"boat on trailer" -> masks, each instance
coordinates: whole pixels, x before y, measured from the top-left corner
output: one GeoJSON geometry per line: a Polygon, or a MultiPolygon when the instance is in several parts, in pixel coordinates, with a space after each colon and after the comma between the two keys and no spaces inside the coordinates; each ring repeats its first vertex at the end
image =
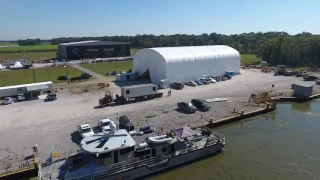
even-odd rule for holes
{"type": "Polygon", "coordinates": [[[96,134],[93,136],[85,137],[81,142],[81,150],[77,153],[63,160],[56,161],[45,167],[40,168],[39,176],[45,176],[50,174],[51,179],[56,179],[75,180],[82,179],[116,180],[121,179],[126,180],[137,179],[148,176],[161,171],[170,169],[177,166],[220,152],[225,145],[225,138],[220,134],[205,127],[201,128],[196,128],[184,127],[172,130],[166,133],[154,132],[149,134],[137,133],[130,133],[123,129],[116,129],[113,122],[110,131],[96,134]]]}

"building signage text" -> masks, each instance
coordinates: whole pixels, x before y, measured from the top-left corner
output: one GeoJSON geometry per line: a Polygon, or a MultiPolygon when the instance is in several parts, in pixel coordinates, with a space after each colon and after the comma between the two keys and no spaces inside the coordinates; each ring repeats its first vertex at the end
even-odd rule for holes
{"type": "Polygon", "coordinates": [[[103,48],[103,51],[113,51],[115,49],[113,48],[103,48]]]}
{"type": "Polygon", "coordinates": [[[87,49],[88,52],[98,52],[100,50],[98,49],[87,49]]]}

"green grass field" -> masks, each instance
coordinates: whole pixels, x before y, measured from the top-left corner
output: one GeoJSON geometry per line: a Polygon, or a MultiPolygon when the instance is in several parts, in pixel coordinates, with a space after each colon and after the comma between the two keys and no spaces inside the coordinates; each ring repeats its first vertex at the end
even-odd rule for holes
{"type": "MultiPolygon", "coordinates": [[[[22,70],[4,71],[0,71],[0,86],[5,86],[23,84],[32,83],[34,82],[33,75],[33,70],[31,69],[24,69],[22,70]]],[[[52,81],[55,83],[64,82],[68,82],[66,81],[61,81],[57,80],[57,77],[60,76],[66,75],[66,68],[62,67],[53,67],[49,68],[42,68],[34,69],[36,82],[52,81]]],[[[68,67],[68,71],[69,77],[75,77],[79,76],[82,72],[81,71],[71,67],[68,67]]]]}
{"type": "Polygon", "coordinates": [[[129,71],[127,70],[132,69],[133,65],[133,61],[123,61],[121,62],[115,62],[105,63],[89,64],[85,64],[81,65],[82,67],[90,70],[99,74],[104,75],[108,72],[112,73],[112,71],[117,71],[118,73],[122,70],[129,71]]]}
{"type": "MultiPolygon", "coordinates": [[[[28,52],[30,53],[26,53],[26,57],[31,61],[39,61],[47,59],[54,58],[56,57],[56,52],[28,52]]],[[[17,59],[21,59],[23,58],[23,54],[21,53],[6,53],[4,54],[0,54],[0,63],[3,63],[4,60],[17,59]]]]}
{"type": "Polygon", "coordinates": [[[253,54],[241,54],[241,63],[246,64],[256,64],[262,61],[261,58],[260,58],[253,54]]]}
{"type": "Polygon", "coordinates": [[[0,42],[0,46],[4,46],[13,45],[17,45],[17,43],[5,42],[0,42]]]}
{"type": "Polygon", "coordinates": [[[57,45],[31,45],[29,46],[19,46],[3,47],[0,48],[0,53],[21,53],[22,51],[31,52],[39,52],[52,51],[56,51],[57,49],[57,45]]]}

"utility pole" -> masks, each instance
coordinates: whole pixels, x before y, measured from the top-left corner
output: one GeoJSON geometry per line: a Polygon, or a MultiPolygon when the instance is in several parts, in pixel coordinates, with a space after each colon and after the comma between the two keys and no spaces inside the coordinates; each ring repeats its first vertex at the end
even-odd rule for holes
{"type": "Polygon", "coordinates": [[[70,79],[68,75],[68,70],[67,66],[63,66],[67,69],[66,70],[68,80],[68,84],[69,86],[69,81],[70,79]]]}
{"type": "Polygon", "coordinates": [[[35,76],[34,68],[32,68],[33,72],[33,75],[34,83],[36,83],[35,76]]]}

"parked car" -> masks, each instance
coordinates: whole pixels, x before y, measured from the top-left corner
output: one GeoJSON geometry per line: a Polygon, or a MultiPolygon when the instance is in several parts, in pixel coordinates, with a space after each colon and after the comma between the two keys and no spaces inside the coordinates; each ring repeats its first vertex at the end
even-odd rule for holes
{"type": "Polygon", "coordinates": [[[213,79],[217,81],[215,82],[219,82],[221,79],[221,77],[219,76],[213,76],[210,78],[214,78],[213,79]]]}
{"type": "Polygon", "coordinates": [[[126,129],[128,132],[134,130],[134,126],[130,119],[125,115],[121,116],[119,118],[119,128],[122,129],[126,129]]]}
{"type": "Polygon", "coordinates": [[[206,78],[202,78],[198,80],[201,81],[202,84],[207,84],[205,85],[209,84],[209,83],[206,78]]]}
{"type": "Polygon", "coordinates": [[[203,85],[203,83],[199,80],[195,80],[195,81],[197,84],[198,85],[203,85]]]}
{"type": "Polygon", "coordinates": [[[197,109],[192,103],[182,102],[178,102],[177,105],[179,108],[188,113],[195,113],[197,109]]]}
{"type": "Polygon", "coordinates": [[[93,130],[92,129],[89,124],[85,123],[87,124],[78,125],[78,131],[81,137],[84,138],[89,136],[93,136],[94,134],[93,130]]]}
{"type": "Polygon", "coordinates": [[[17,98],[19,102],[20,101],[24,101],[26,99],[24,95],[25,94],[18,94],[17,98]]]}
{"type": "Polygon", "coordinates": [[[102,130],[106,131],[110,131],[110,121],[112,121],[108,118],[103,118],[105,119],[99,119],[98,121],[98,125],[102,130]]]}
{"type": "Polygon", "coordinates": [[[303,79],[306,81],[314,81],[318,79],[318,77],[309,75],[308,76],[304,76],[303,79]]]}
{"type": "Polygon", "coordinates": [[[205,101],[200,99],[192,99],[191,102],[198,110],[204,111],[208,111],[210,109],[210,105],[205,101]]]}
{"type": "Polygon", "coordinates": [[[173,83],[169,86],[173,89],[180,90],[184,88],[184,85],[180,83],[173,83]]]}
{"type": "Polygon", "coordinates": [[[59,75],[58,80],[68,80],[70,78],[67,76],[60,76],[59,75]]]}
{"type": "Polygon", "coordinates": [[[13,102],[12,98],[10,97],[6,97],[3,102],[4,105],[12,104],[13,102]]]}
{"type": "Polygon", "coordinates": [[[118,73],[115,71],[113,71],[111,75],[116,75],[118,73]]]}
{"type": "Polygon", "coordinates": [[[193,86],[193,87],[197,85],[197,83],[193,81],[188,81],[184,83],[186,84],[184,85],[192,86],[193,86]]]}
{"type": "Polygon", "coordinates": [[[110,75],[110,72],[107,72],[106,74],[107,76],[110,75]]]}
{"type": "Polygon", "coordinates": [[[92,74],[88,73],[82,73],[81,76],[82,78],[87,79],[91,78],[92,76],[92,74]]]}
{"type": "Polygon", "coordinates": [[[228,80],[232,78],[233,77],[229,75],[225,75],[223,76],[222,77],[222,81],[228,80]]]}
{"type": "Polygon", "coordinates": [[[206,80],[210,83],[216,83],[216,80],[212,78],[206,78],[206,80]]]}

